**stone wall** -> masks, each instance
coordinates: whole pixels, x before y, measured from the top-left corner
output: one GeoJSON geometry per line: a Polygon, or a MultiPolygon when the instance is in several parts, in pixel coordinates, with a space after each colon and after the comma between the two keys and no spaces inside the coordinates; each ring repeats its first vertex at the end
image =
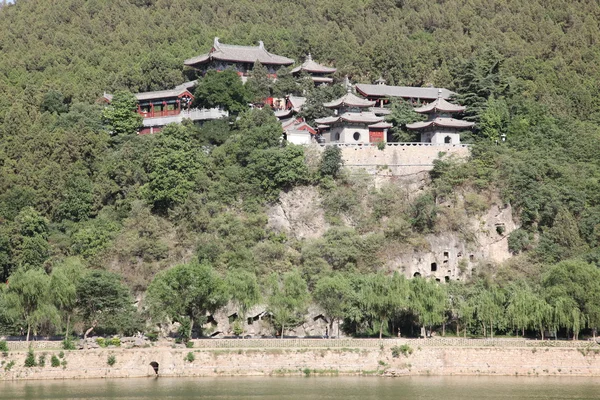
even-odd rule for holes
{"type": "Polygon", "coordinates": [[[335,144],[319,145],[323,148],[329,145],[336,145],[342,149],[342,156],[346,167],[353,169],[361,168],[374,175],[385,176],[408,176],[432,170],[434,159],[451,157],[466,158],[469,154],[469,146],[461,144],[451,144],[435,145],[428,143],[387,143],[382,151],[374,144],[357,145],[351,144],[335,144]]]}
{"type": "Polygon", "coordinates": [[[24,368],[26,351],[11,352],[7,355],[0,354],[0,380],[35,379],[69,379],[125,377],[150,377],[155,374],[148,363],[155,361],[160,363],[160,376],[279,375],[311,373],[315,374],[418,375],[565,375],[600,376],[600,347],[594,342],[503,340],[434,339],[428,340],[409,339],[367,340],[348,339],[342,340],[276,339],[258,340],[208,340],[194,341],[195,348],[152,347],[139,349],[103,349],[83,351],[64,351],[64,365],[55,368],[50,365],[50,356],[60,354],[58,350],[36,351],[36,357],[46,353],[46,366],[24,368]],[[398,351],[395,357],[391,348],[405,344],[406,355],[398,351]],[[110,355],[115,356],[116,363],[111,367],[106,361],[110,355]],[[194,358],[192,362],[185,360],[191,351],[194,358]],[[5,366],[14,361],[13,367],[7,371],[5,366]]]}

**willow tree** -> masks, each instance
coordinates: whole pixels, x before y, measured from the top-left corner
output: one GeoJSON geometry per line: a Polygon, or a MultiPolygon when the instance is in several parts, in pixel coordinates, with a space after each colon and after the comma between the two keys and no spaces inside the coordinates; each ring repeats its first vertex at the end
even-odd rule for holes
{"type": "Polygon", "coordinates": [[[307,285],[305,281],[298,270],[295,269],[286,273],[281,277],[274,273],[269,278],[269,296],[267,300],[268,308],[274,325],[281,328],[281,338],[283,338],[286,327],[296,326],[303,322],[304,316],[307,310],[310,299],[307,285]]]}
{"type": "MultiPolygon", "coordinates": [[[[257,281],[256,275],[250,272],[241,269],[237,269],[232,271],[227,275],[225,283],[227,291],[229,295],[229,299],[237,310],[238,318],[245,319],[250,308],[259,303],[261,298],[260,288],[257,281]]],[[[241,331],[244,331],[242,327],[241,331]]]]}
{"type": "Polygon", "coordinates": [[[84,270],[84,266],[78,258],[68,258],[60,264],[53,268],[50,281],[50,290],[53,296],[53,301],[58,310],[63,314],[62,317],[66,320],[65,337],[67,340],[70,335],[70,326],[71,318],[74,313],[77,306],[77,285],[83,274],[84,270]]]}
{"type": "Polygon", "coordinates": [[[28,343],[32,329],[36,333],[38,327],[44,322],[50,322],[56,325],[60,324],[60,320],[58,312],[52,301],[52,294],[50,291],[50,278],[42,268],[35,268],[26,270],[23,268],[19,268],[11,276],[8,283],[8,288],[5,293],[4,300],[6,304],[6,313],[11,320],[18,322],[25,323],[27,330],[27,336],[26,340],[28,343]]]}
{"type": "MultiPolygon", "coordinates": [[[[329,332],[331,336],[333,328],[333,322],[341,320],[345,316],[353,294],[352,288],[349,280],[342,274],[337,274],[321,278],[317,283],[313,292],[313,297],[316,303],[322,308],[329,323],[329,332]]],[[[338,337],[339,335],[339,322],[338,324],[338,337]]]]}
{"type": "Polygon", "coordinates": [[[191,337],[195,324],[202,324],[206,322],[207,314],[216,311],[226,303],[227,299],[224,283],[209,265],[193,263],[179,265],[157,274],[148,288],[146,299],[152,317],[156,322],[169,321],[176,321],[186,328],[181,333],[186,342],[191,337]]]}
{"type": "Polygon", "coordinates": [[[505,307],[506,297],[504,291],[496,285],[492,285],[488,287],[480,287],[474,298],[475,309],[475,313],[482,326],[485,337],[488,330],[490,333],[490,337],[493,338],[494,332],[498,327],[504,326],[505,320],[505,307]]]}
{"type": "Polygon", "coordinates": [[[384,324],[388,322],[393,316],[408,306],[409,292],[409,286],[405,278],[397,273],[392,276],[387,276],[382,273],[365,275],[360,295],[360,301],[367,315],[379,321],[379,338],[382,339],[384,324]]]}
{"type": "Polygon", "coordinates": [[[430,334],[433,326],[444,323],[446,317],[445,313],[448,308],[447,300],[446,287],[431,279],[415,278],[410,281],[410,307],[413,312],[418,318],[419,322],[423,328],[429,327],[430,334]]]}

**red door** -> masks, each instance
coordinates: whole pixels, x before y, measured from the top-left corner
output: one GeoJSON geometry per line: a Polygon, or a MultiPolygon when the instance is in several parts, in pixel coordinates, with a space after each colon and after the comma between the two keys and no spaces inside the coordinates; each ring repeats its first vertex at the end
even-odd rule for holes
{"type": "Polygon", "coordinates": [[[384,134],[383,130],[370,130],[369,135],[370,133],[370,142],[373,143],[380,142],[384,141],[384,134]]]}

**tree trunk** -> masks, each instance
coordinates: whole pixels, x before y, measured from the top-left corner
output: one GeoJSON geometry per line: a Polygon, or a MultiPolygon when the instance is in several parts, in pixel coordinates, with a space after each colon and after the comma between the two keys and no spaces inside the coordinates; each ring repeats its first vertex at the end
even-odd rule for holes
{"type": "Polygon", "coordinates": [[[456,329],[456,336],[459,337],[460,335],[460,329],[458,321],[457,320],[456,329]]]}
{"type": "Polygon", "coordinates": [[[543,326],[540,330],[541,336],[541,340],[544,340],[544,331],[543,326]]]}
{"type": "Polygon", "coordinates": [[[524,339],[525,329],[525,328],[522,328],[522,336],[524,339]]]}
{"type": "Polygon", "coordinates": [[[446,329],[446,323],[444,322],[442,326],[442,335],[444,338],[446,329]]]}
{"type": "Polygon", "coordinates": [[[94,329],[97,325],[97,320],[94,320],[91,327],[85,331],[83,339],[84,343],[84,347],[87,351],[88,348],[87,343],[87,337],[94,329]]]}
{"type": "Polygon", "coordinates": [[[30,334],[30,330],[31,328],[30,323],[28,323],[27,333],[26,340],[27,344],[29,341],[30,334]]]}
{"type": "Polygon", "coordinates": [[[488,337],[487,336],[487,333],[486,326],[484,322],[482,322],[483,332],[484,338],[488,337]]]}
{"type": "Polygon", "coordinates": [[[194,319],[192,318],[190,318],[190,328],[189,333],[188,340],[191,340],[192,338],[193,329],[194,323],[194,319]]]}
{"type": "Polygon", "coordinates": [[[382,339],[382,333],[384,321],[382,320],[380,324],[379,339],[382,339]]]}
{"type": "Polygon", "coordinates": [[[493,321],[491,321],[490,324],[490,337],[493,339],[494,330],[493,325],[493,321]]]}
{"type": "Polygon", "coordinates": [[[68,314],[67,317],[67,322],[66,326],[65,339],[67,339],[68,340],[70,336],[69,330],[70,320],[70,314],[68,314]]]}
{"type": "Polygon", "coordinates": [[[282,323],[281,334],[280,339],[283,339],[284,335],[284,323],[282,323]]]}

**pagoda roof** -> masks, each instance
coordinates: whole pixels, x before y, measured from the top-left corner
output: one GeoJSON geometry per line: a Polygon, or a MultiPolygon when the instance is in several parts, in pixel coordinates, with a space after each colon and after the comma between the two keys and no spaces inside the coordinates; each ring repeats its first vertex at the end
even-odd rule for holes
{"type": "MultiPolygon", "coordinates": [[[[134,95],[138,101],[155,100],[161,99],[168,98],[180,97],[186,94],[193,98],[193,94],[185,88],[180,85],[176,88],[168,90],[145,92],[134,94],[134,95]]],[[[114,99],[112,94],[104,93],[103,98],[110,102],[114,99]]]]}
{"type": "Polygon", "coordinates": [[[285,132],[309,132],[312,134],[316,134],[316,130],[303,120],[304,119],[295,118],[290,118],[282,121],[282,127],[285,132]]]}
{"type": "Polygon", "coordinates": [[[278,118],[282,118],[286,117],[291,116],[291,115],[293,111],[292,109],[285,109],[283,110],[278,110],[274,111],[274,115],[278,118]]]}
{"type": "Polygon", "coordinates": [[[369,110],[377,115],[387,115],[391,114],[391,110],[389,108],[381,107],[371,107],[369,110]]]}
{"type": "Polygon", "coordinates": [[[376,116],[373,112],[362,112],[358,113],[348,112],[341,115],[315,119],[315,122],[320,125],[329,125],[333,124],[337,122],[344,122],[364,124],[375,124],[383,121],[383,117],[376,116]]]}
{"type": "Polygon", "coordinates": [[[438,98],[440,89],[442,92],[442,98],[449,98],[456,93],[444,88],[415,87],[395,86],[391,86],[379,84],[356,84],[356,88],[358,92],[367,97],[392,97],[413,98],[434,100],[438,98]]]}
{"type": "Polygon", "coordinates": [[[432,120],[426,121],[421,121],[409,124],[406,125],[406,128],[416,130],[422,129],[430,127],[437,127],[435,126],[452,128],[465,129],[473,127],[474,123],[446,117],[439,117],[432,120]]]}
{"type": "Polygon", "coordinates": [[[305,103],[306,103],[307,99],[306,97],[296,96],[289,95],[288,97],[287,97],[294,111],[299,112],[305,103]]]}
{"type": "Polygon", "coordinates": [[[278,65],[290,65],[294,63],[294,60],[289,58],[270,53],[266,50],[262,41],[259,41],[259,46],[247,46],[223,44],[219,42],[219,38],[215,37],[213,46],[209,53],[188,59],[184,61],[184,65],[191,66],[196,66],[214,60],[251,63],[258,61],[263,64],[278,65]]]}
{"type": "Polygon", "coordinates": [[[369,125],[369,128],[383,128],[383,129],[387,128],[391,128],[393,125],[389,123],[385,122],[380,122],[375,124],[369,125]]]}
{"type": "Polygon", "coordinates": [[[455,113],[464,112],[466,109],[466,107],[458,105],[453,104],[440,97],[439,96],[436,100],[426,105],[414,109],[416,113],[434,113],[438,112],[455,113]]]}
{"type": "Polygon", "coordinates": [[[322,103],[327,108],[337,108],[345,106],[360,107],[371,107],[375,105],[375,101],[371,101],[358,97],[349,91],[345,95],[340,98],[330,102],[322,103]]]}
{"type": "Polygon", "coordinates": [[[329,77],[313,76],[311,76],[311,78],[314,82],[319,83],[331,83],[333,82],[333,78],[329,77]]]}
{"type": "Polygon", "coordinates": [[[328,74],[336,72],[336,68],[327,67],[322,65],[318,63],[313,60],[311,54],[309,53],[306,58],[303,64],[291,70],[291,73],[297,73],[303,70],[303,71],[315,73],[323,73],[328,74]]]}

